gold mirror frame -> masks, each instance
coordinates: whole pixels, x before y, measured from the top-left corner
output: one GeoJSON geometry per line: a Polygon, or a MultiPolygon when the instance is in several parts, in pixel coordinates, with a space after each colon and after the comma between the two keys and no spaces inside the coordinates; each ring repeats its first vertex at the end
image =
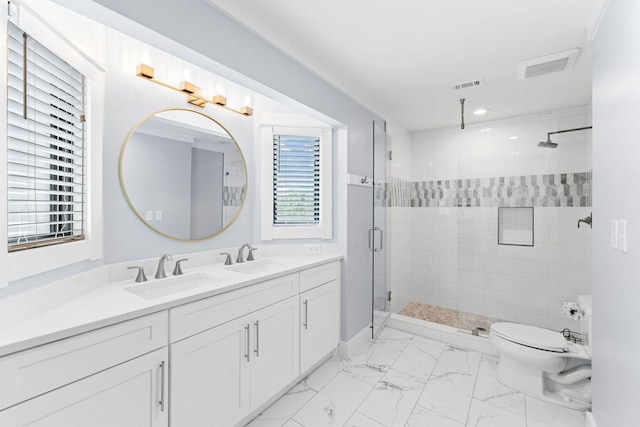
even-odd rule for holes
{"type": "Polygon", "coordinates": [[[223,124],[203,112],[187,108],[168,108],[156,111],[147,115],[137,122],[129,132],[122,147],[119,158],[119,177],[122,190],[126,200],[129,206],[141,222],[155,232],[163,236],[174,240],[186,242],[196,242],[206,240],[214,237],[222,233],[232,226],[239,216],[244,206],[248,190],[248,171],[246,161],[244,155],[240,146],[235,138],[223,124]],[[184,111],[198,114],[212,121],[228,134],[238,150],[244,170],[245,189],[239,206],[236,213],[230,221],[215,233],[200,238],[192,239],[186,239],[173,236],[162,231],[150,224],[141,214],[136,208],[130,198],[126,188],[123,172],[123,161],[126,149],[132,136],[135,132],[144,122],[152,117],[167,111],[184,111]]]}

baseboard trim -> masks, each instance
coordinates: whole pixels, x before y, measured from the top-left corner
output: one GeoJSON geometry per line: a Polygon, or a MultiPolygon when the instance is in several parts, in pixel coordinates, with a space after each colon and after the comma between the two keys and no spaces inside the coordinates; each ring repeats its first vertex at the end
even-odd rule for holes
{"type": "Polygon", "coordinates": [[[596,427],[595,418],[594,420],[593,413],[589,411],[587,411],[586,414],[586,427],[596,427]]]}
{"type": "Polygon", "coordinates": [[[371,341],[371,325],[368,325],[364,328],[348,341],[340,341],[338,348],[338,355],[343,359],[351,359],[359,351],[366,345],[371,341]]]}

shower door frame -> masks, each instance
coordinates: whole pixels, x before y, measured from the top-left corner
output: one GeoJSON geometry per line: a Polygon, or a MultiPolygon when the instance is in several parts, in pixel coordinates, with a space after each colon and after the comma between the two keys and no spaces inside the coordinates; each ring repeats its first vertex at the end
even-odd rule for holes
{"type": "Polygon", "coordinates": [[[372,315],[371,320],[372,338],[375,339],[383,329],[390,314],[388,269],[387,260],[388,254],[387,250],[388,234],[387,222],[388,210],[386,196],[387,167],[388,137],[386,130],[386,121],[378,122],[374,120],[373,125],[372,163],[373,176],[371,184],[372,198],[372,225],[368,233],[368,247],[371,252],[372,260],[372,298],[371,303],[372,315]]]}

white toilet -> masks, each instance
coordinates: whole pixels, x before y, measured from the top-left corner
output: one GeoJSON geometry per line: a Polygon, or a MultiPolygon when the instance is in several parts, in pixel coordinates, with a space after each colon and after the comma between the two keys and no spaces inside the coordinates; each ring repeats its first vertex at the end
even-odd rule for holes
{"type": "MultiPolygon", "coordinates": [[[[590,351],[586,346],[567,341],[561,333],[533,326],[499,321],[491,326],[490,339],[500,355],[497,378],[503,384],[514,389],[537,398],[562,406],[579,410],[589,410],[591,406],[591,362],[590,351]]],[[[590,311],[585,310],[589,318],[590,311]]]]}

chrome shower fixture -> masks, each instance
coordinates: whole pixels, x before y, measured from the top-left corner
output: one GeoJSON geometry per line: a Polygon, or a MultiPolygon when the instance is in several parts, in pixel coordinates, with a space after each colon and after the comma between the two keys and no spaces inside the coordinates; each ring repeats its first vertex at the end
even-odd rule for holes
{"type": "Polygon", "coordinates": [[[556,143],[552,142],[550,136],[554,134],[566,133],[571,132],[580,131],[590,129],[592,129],[592,126],[588,126],[586,127],[575,128],[562,130],[547,133],[547,139],[548,140],[539,142],[538,145],[539,147],[548,148],[557,148],[558,144],[559,143],[556,143]]]}
{"type": "Polygon", "coordinates": [[[547,148],[557,148],[558,144],[551,141],[550,137],[548,135],[547,141],[542,141],[538,143],[539,148],[540,147],[547,148]]]}

